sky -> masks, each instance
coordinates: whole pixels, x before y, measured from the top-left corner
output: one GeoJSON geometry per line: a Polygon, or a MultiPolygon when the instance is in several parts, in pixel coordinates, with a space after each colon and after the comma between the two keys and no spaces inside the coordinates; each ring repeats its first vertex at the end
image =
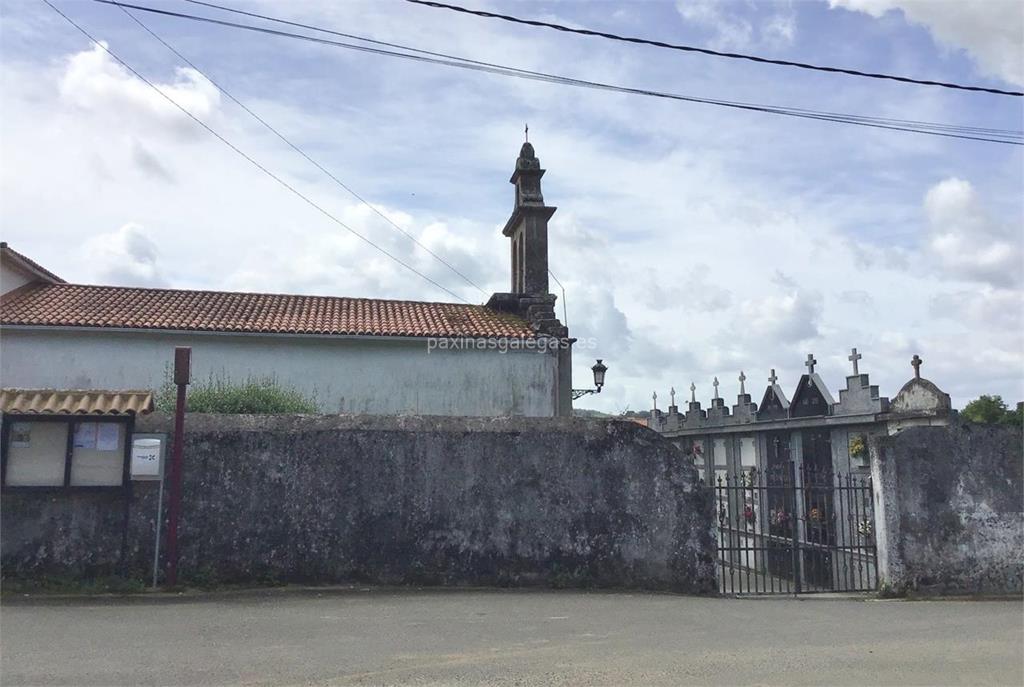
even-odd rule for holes
{"type": "MultiPolygon", "coordinates": [[[[911,356],[923,357],[922,374],[950,393],[957,408],[983,393],[1024,400],[1024,162],[1022,147],[949,139],[568,87],[437,66],[138,12],[136,16],[201,70],[191,69],[117,7],[80,0],[52,2],[210,128],[351,227],[469,303],[509,288],[508,240],[500,234],[513,204],[512,172],[526,123],[544,169],[544,199],[558,209],[550,224],[549,247],[558,310],[575,337],[574,386],[589,387],[594,358],[609,365],[605,389],[576,405],[611,412],[649,409],[655,389],[663,409],[674,386],[682,406],[693,382],[698,400],[709,401],[715,376],[725,399],[735,398],[740,370],[758,399],[773,367],[790,393],[810,352],[834,394],[845,385],[850,347],[864,355],[859,367],[891,398],[912,375],[911,356]],[[417,240],[482,288],[476,289],[361,203],[222,94],[218,83],[417,240]]],[[[11,0],[0,11],[0,235],[14,247],[71,282],[445,301],[455,298],[380,253],[269,178],[190,119],[38,0],[11,0]]],[[[224,0],[222,4],[370,38],[533,70],[695,96],[990,128],[1021,129],[1024,102],[1019,98],[852,77],[665,50],[478,18],[393,0],[280,2],[224,0]]],[[[1018,2],[879,0],[612,2],[464,2],[466,6],[592,29],[769,57],[1015,90],[1024,85],[1024,11],[1018,2]]],[[[230,20],[261,23],[178,0],[137,3],[230,20]]]]}

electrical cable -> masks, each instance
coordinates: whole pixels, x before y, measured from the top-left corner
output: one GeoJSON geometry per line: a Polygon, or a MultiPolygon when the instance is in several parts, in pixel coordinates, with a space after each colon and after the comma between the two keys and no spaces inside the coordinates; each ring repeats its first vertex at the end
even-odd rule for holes
{"type": "MultiPolygon", "coordinates": [[[[558,31],[662,48],[774,65],[878,79],[891,80],[904,83],[1019,97],[1024,96],[1024,92],[930,80],[926,80],[881,73],[875,73],[843,68],[824,66],[807,63],[767,58],[747,54],[723,52],[705,48],[677,44],[586,29],[576,28],[554,23],[527,19],[426,0],[406,0],[406,2],[438,9],[443,9],[485,18],[491,18],[524,25],[553,29],[558,31]]],[[[195,0],[186,0],[198,4],[211,4],[195,0]]]]}
{"type": "Polygon", "coordinates": [[[486,296],[487,292],[471,280],[464,274],[426,246],[388,217],[303,150],[282,134],[275,128],[210,77],[191,61],[140,20],[127,7],[119,7],[122,11],[155,39],[206,79],[232,101],[286,144],[334,181],[338,185],[418,246],[447,267],[469,284],[486,296]]]}
{"type": "Polygon", "coordinates": [[[175,107],[236,153],[272,179],[340,226],[397,263],[463,303],[470,303],[434,280],[415,269],[342,221],[236,146],[168,95],[116,54],[48,0],[41,0],[91,41],[175,107]]]}
{"type": "Polygon", "coordinates": [[[1020,132],[1015,130],[985,129],[956,125],[881,118],[732,101],[728,101],[621,86],[566,77],[454,57],[442,59],[375,48],[273,29],[125,3],[114,0],[94,0],[101,3],[141,10],[147,12],[306,41],[364,52],[435,64],[551,83],[712,105],[793,117],[951,138],[1014,145],[1024,145],[1020,132]]]}
{"type": "MultiPolygon", "coordinates": [[[[369,43],[447,59],[451,59],[493,68],[506,69],[536,76],[545,76],[545,74],[452,55],[448,54],[420,49],[334,30],[310,24],[288,20],[217,4],[203,0],[183,0],[189,3],[281,24],[310,30],[369,43]]],[[[1020,134],[1024,131],[986,128],[932,123],[915,120],[905,120],[854,115],[842,115],[848,118],[893,123],[925,125],[929,128],[955,130],[978,133],[1011,133],[1020,134]]],[[[815,111],[786,107],[790,111],[820,114],[815,111]]],[[[95,0],[107,4],[123,4],[116,1],[95,0]]],[[[174,16],[188,17],[192,15],[179,15],[175,13],[174,16]]]]}

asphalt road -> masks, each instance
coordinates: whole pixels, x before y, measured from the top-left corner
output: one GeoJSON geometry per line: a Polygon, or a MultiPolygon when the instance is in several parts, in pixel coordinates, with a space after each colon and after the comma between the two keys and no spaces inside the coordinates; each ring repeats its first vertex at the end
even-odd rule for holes
{"type": "Polygon", "coordinates": [[[775,684],[786,685],[1024,685],[1024,608],[1020,601],[933,601],[919,602],[825,599],[710,599],[668,595],[558,591],[277,591],[194,598],[57,600],[16,599],[4,602],[0,616],[3,685],[338,685],[358,684],[467,685],[775,684]]]}

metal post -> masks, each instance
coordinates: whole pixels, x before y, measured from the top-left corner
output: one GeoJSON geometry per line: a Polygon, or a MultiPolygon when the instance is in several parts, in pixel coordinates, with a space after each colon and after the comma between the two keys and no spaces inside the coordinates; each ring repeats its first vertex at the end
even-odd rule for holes
{"type": "Polygon", "coordinates": [[[794,586],[793,591],[794,595],[801,593],[801,553],[799,549],[799,519],[796,517],[798,513],[803,512],[803,508],[797,504],[799,498],[801,493],[797,481],[797,473],[793,461],[790,461],[789,465],[793,497],[793,512],[794,512],[791,543],[791,549],[792,571],[794,586]]]}
{"type": "Polygon", "coordinates": [[[186,394],[186,390],[190,377],[190,361],[191,347],[175,347],[174,381],[177,386],[177,393],[172,458],[170,479],[169,519],[167,537],[167,584],[172,587],[177,585],[177,576],[178,554],[177,539],[181,502],[183,437],[186,394]]]}
{"type": "Polygon", "coordinates": [[[162,522],[162,505],[164,486],[164,481],[163,474],[161,474],[158,496],[158,504],[155,529],[156,527],[155,537],[153,567],[153,577],[152,586],[156,590],[158,582],[159,557],[160,551],[160,538],[162,522]]]}

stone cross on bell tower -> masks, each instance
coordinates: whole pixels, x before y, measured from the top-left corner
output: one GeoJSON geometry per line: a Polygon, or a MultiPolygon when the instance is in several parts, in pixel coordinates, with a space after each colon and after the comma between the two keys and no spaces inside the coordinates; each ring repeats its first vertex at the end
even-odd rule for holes
{"type": "Polygon", "coordinates": [[[548,295],[548,221],[557,208],[545,206],[541,188],[541,179],[545,172],[542,168],[531,143],[527,141],[522,145],[510,183],[515,184],[515,202],[513,211],[503,230],[503,235],[511,239],[511,293],[538,296],[548,295]]]}

